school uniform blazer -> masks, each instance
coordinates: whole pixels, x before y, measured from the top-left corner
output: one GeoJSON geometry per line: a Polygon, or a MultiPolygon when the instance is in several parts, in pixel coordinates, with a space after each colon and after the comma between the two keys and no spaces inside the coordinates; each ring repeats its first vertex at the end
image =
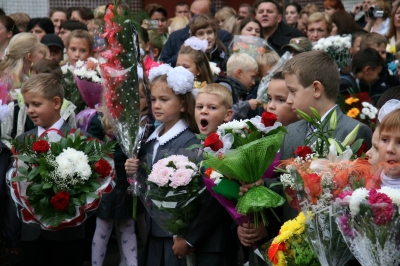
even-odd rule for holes
{"type": "MultiPolygon", "coordinates": [[[[21,241],[32,241],[37,240],[41,235],[44,239],[51,240],[65,241],[70,240],[76,240],[85,238],[85,228],[84,223],[78,226],[74,227],[70,227],[60,230],[55,231],[43,230],[39,227],[27,224],[22,222],[21,231],[21,241]]],[[[17,137],[18,140],[22,140],[27,135],[38,135],[38,127],[35,128],[17,137]]],[[[67,133],[71,131],[71,127],[68,123],[64,121],[63,125],[61,126],[60,131],[67,133]]],[[[83,134],[88,136],[88,134],[82,131],[82,135],[83,134]]]]}

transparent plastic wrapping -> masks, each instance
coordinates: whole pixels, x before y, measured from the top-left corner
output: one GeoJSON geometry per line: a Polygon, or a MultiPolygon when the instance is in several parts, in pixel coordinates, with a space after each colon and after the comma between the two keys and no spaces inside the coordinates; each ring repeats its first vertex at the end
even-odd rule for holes
{"type": "Polygon", "coordinates": [[[256,59],[258,55],[262,54],[266,52],[266,50],[274,51],[274,50],[268,43],[265,39],[253,36],[241,35],[235,35],[233,39],[232,52],[235,53],[245,53],[256,59]]]}

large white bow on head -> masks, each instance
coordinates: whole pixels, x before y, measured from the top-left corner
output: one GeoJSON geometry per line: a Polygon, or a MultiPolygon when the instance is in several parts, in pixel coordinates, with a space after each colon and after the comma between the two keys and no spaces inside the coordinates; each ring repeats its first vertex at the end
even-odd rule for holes
{"type": "Polygon", "coordinates": [[[196,50],[200,50],[204,52],[206,52],[208,46],[208,42],[206,39],[202,40],[196,37],[193,36],[189,38],[184,42],[184,46],[189,46],[193,49],[196,50]]]}
{"type": "Polygon", "coordinates": [[[378,118],[379,122],[382,122],[383,120],[388,114],[397,109],[400,109],[400,101],[395,99],[392,99],[388,101],[383,105],[378,114],[378,118]]]}

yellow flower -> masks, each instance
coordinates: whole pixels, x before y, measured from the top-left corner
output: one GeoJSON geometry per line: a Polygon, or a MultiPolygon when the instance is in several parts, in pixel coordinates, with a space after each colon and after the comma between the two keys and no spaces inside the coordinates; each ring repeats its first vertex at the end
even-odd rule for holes
{"type": "Polygon", "coordinates": [[[359,115],[360,111],[358,108],[353,108],[351,109],[347,112],[347,115],[352,118],[355,118],[359,115]]]}
{"type": "Polygon", "coordinates": [[[345,102],[346,104],[351,105],[353,103],[355,103],[359,101],[359,99],[354,97],[350,97],[346,99],[345,102]]]}
{"type": "Polygon", "coordinates": [[[389,53],[390,53],[394,54],[396,51],[396,50],[395,46],[388,44],[387,44],[386,48],[386,52],[389,53]]]}
{"type": "Polygon", "coordinates": [[[278,263],[275,265],[280,266],[286,266],[287,264],[284,253],[282,251],[278,251],[277,253],[278,263]]]}

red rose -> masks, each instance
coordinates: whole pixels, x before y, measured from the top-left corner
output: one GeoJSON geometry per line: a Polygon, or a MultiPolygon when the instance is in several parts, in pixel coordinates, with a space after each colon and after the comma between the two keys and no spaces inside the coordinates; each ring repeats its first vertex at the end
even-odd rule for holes
{"type": "Polygon", "coordinates": [[[261,122],[266,126],[264,127],[269,127],[274,125],[274,124],[277,120],[277,118],[275,114],[265,111],[262,114],[261,122]]]}
{"type": "Polygon", "coordinates": [[[56,210],[59,210],[64,211],[67,209],[70,202],[70,197],[68,192],[64,191],[61,191],[51,198],[50,202],[56,210]]]}
{"type": "Polygon", "coordinates": [[[306,146],[298,146],[296,150],[294,152],[295,155],[297,155],[303,159],[305,159],[307,155],[312,154],[312,149],[310,147],[306,146]]]}
{"type": "Polygon", "coordinates": [[[35,142],[34,142],[32,146],[32,148],[35,152],[39,153],[43,153],[48,151],[50,148],[50,147],[49,143],[45,140],[39,140],[35,142]]]}
{"type": "Polygon", "coordinates": [[[101,175],[102,178],[104,178],[110,175],[111,170],[111,166],[106,160],[102,159],[100,159],[95,165],[95,172],[96,172],[101,175]]]}
{"type": "Polygon", "coordinates": [[[221,140],[220,141],[219,136],[217,133],[213,132],[205,139],[204,144],[205,147],[210,147],[213,151],[217,151],[222,148],[223,148],[223,144],[221,140]]]}

